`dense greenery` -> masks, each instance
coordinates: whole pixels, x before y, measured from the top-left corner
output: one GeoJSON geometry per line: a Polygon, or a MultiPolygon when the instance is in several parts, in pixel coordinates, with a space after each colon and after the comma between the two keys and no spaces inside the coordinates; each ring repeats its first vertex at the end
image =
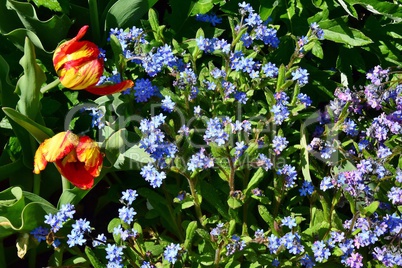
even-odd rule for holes
{"type": "Polygon", "coordinates": [[[0,267],[7,267],[165,267],[397,267],[402,265],[400,242],[402,234],[402,162],[401,158],[402,88],[400,84],[402,9],[400,1],[350,0],[275,1],[175,0],[122,0],[100,1],[56,0],[30,1],[0,0],[0,118],[1,151],[0,160],[0,267]]]}

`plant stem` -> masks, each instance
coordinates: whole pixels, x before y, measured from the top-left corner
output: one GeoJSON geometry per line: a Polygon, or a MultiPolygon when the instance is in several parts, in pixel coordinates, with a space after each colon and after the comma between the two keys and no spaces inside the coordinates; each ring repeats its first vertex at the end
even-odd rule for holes
{"type": "Polygon", "coordinates": [[[198,196],[195,189],[195,184],[193,180],[187,176],[186,177],[189,184],[190,190],[194,200],[194,205],[198,220],[202,227],[203,225],[204,227],[203,221],[203,217],[199,201],[198,196]]]}
{"type": "Polygon", "coordinates": [[[48,84],[40,89],[40,92],[43,94],[53,88],[57,86],[60,82],[59,78],[56,79],[52,82],[48,84]]]}
{"type": "Polygon", "coordinates": [[[234,180],[235,176],[235,169],[233,161],[230,155],[230,151],[228,147],[226,147],[226,150],[228,154],[228,160],[230,168],[229,182],[230,192],[230,196],[232,195],[235,190],[234,180]]]}
{"type": "Polygon", "coordinates": [[[62,178],[62,190],[63,192],[70,189],[70,185],[71,186],[69,181],[63,176],[61,176],[62,178]]]}
{"type": "Polygon", "coordinates": [[[100,42],[100,33],[99,20],[97,4],[97,0],[88,0],[90,19],[92,31],[93,38],[95,42],[95,43],[99,44],[100,42]]]}

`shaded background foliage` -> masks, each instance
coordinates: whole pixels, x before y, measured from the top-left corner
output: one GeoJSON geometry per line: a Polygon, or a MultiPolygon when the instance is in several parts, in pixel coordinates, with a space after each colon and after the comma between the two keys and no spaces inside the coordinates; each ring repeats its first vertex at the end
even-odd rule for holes
{"type": "MultiPolygon", "coordinates": [[[[89,24],[91,32],[85,37],[102,47],[106,45],[110,28],[126,28],[136,25],[151,32],[151,26],[147,16],[149,8],[153,8],[158,14],[161,35],[156,37],[150,47],[174,41],[183,42],[194,37],[198,29],[202,28],[207,36],[227,37],[229,26],[226,20],[216,27],[206,27],[204,23],[194,21],[194,16],[212,11],[221,16],[237,12],[239,1],[209,0],[192,1],[172,0],[167,1],[147,0],[80,1],[76,0],[38,0],[30,1],[0,0],[0,102],[2,107],[21,107],[20,99],[14,91],[18,82],[24,74],[23,63],[19,60],[24,56],[25,38],[29,36],[36,54],[36,64],[48,81],[53,81],[55,77],[52,62],[52,54],[58,43],[73,36],[82,25],[89,24]]],[[[303,61],[300,66],[307,69],[313,79],[305,88],[306,92],[315,92],[311,95],[314,102],[324,104],[333,98],[333,92],[338,85],[350,86],[364,83],[366,71],[379,64],[384,68],[392,66],[400,67],[402,38],[402,9],[399,1],[314,0],[310,1],[295,0],[277,1],[261,1],[248,1],[260,14],[263,20],[270,18],[272,24],[277,26],[281,44],[278,49],[267,55],[268,60],[278,64],[288,61],[294,50],[294,35],[299,37],[307,32],[309,25],[316,21],[325,32],[325,40],[306,55],[309,61],[303,61]]],[[[0,190],[13,186],[19,186],[20,190],[1,192],[5,197],[0,199],[17,199],[20,204],[14,208],[20,214],[23,208],[29,214],[29,204],[35,202],[28,194],[34,191],[32,168],[34,149],[32,139],[26,131],[11,121],[0,110],[0,149],[0,190]]],[[[116,198],[122,189],[146,187],[147,183],[140,179],[137,171],[117,171],[109,175],[92,191],[83,199],[78,208],[79,213],[86,216],[97,226],[104,229],[109,219],[100,221],[96,219],[100,211],[114,210],[118,204],[116,198]],[[86,204],[96,202],[96,210],[88,211],[86,204]]],[[[34,120],[41,122],[55,133],[64,130],[63,121],[68,110],[82,101],[92,97],[91,94],[64,90],[52,90],[36,104],[42,106],[41,113],[34,120]]],[[[55,167],[49,167],[42,177],[40,196],[56,205],[61,192],[60,181],[53,179],[59,175],[55,167]]],[[[15,240],[17,236],[7,233],[0,236],[4,241],[7,263],[16,267],[22,262],[15,257],[15,240]]],[[[74,129],[82,131],[86,128],[87,122],[75,121],[74,129]]],[[[144,225],[152,225],[153,219],[144,219],[144,225]]],[[[47,252],[44,247],[38,249],[38,253],[47,252]]],[[[44,259],[48,259],[48,253],[44,253],[44,259]]],[[[145,211],[146,203],[141,204],[145,211]]],[[[206,210],[214,211],[213,207],[206,210]]],[[[50,208],[43,211],[49,212],[50,208]]],[[[21,222],[21,226],[27,223],[21,222]]]]}

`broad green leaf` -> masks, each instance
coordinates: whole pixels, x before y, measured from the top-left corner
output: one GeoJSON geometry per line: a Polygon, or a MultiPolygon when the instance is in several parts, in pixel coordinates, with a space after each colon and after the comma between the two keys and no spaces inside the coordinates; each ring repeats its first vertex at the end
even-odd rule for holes
{"type": "Polygon", "coordinates": [[[42,198],[31,193],[25,192],[19,187],[12,187],[0,192],[0,208],[1,212],[0,221],[0,239],[13,233],[20,232],[28,232],[43,224],[44,216],[50,213],[54,213],[57,211],[49,202],[42,198]]]}
{"type": "Polygon", "coordinates": [[[68,13],[69,7],[69,1],[67,0],[32,0],[38,7],[42,6],[49,9],[53,11],[59,12],[68,13]]]}
{"type": "Polygon", "coordinates": [[[330,40],[335,42],[344,44],[352,46],[364,46],[369,44],[373,42],[370,38],[365,35],[360,31],[349,27],[344,21],[338,18],[339,19],[321,21],[319,24],[322,29],[323,29],[324,33],[324,37],[326,40],[330,40]]]}
{"type": "Polygon", "coordinates": [[[56,47],[61,40],[65,38],[72,23],[72,22],[68,16],[64,14],[60,15],[54,15],[49,19],[45,21],[41,21],[37,16],[35,9],[31,3],[22,2],[11,0],[7,0],[7,7],[16,11],[22,23],[26,29],[31,31],[35,33],[47,49],[52,50],[56,47]]]}
{"type": "Polygon", "coordinates": [[[243,202],[234,197],[230,196],[228,200],[227,201],[228,204],[230,208],[235,209],[236,209],[240,207],[243,205],[243,202]]]}
{"type": "Polygon", "coordinates": [[[118,27],[121,28],[131,27],[145,15],[148,11],[158,0],[150,0],[146,1],[140,0],[118,0],[108,11],[106,16],[105,27],[107,29],[118,27]]]}
{"type": "Polygon", "coordinates": [[[52,130],[41,125],[37,123],[13,109],[5,107],[3,110],[7,116],[11,118],[12,120],[25,129],[40,143],[44,141],[44,140],[53,136],[54,136],[54,134],[52,130]]]}

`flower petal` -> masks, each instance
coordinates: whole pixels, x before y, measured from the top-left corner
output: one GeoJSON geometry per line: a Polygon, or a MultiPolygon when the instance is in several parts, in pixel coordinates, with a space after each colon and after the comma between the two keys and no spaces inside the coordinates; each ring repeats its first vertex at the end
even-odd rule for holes
{"type": "Polygon", "coordinates": [[[134,82],[130,80],[125,80],[117,84],[109,85],[103,85],[91,87],[86,88],[85,90],[93,94],[100,95],[105,95],[117,93],[125,90],[134,86],[134,82]]]}
{"type": "Polygon", "coordinates": [[[72,62],[67,62],[63,68],[58,73],[61,83],[67,88],[79,90],[79,89],[83,89],[94,86],[98,82],[100,77],[103,73],[103,64],[101,60],[97,59],[85,62],[81,65],[78,64],[83,61],[79,60],[72,62]]]}
{"type": "Polygon", "coordinates": [[[84,136],[80,137],[79,143],[76,148],[76,151],[77,157],[79,161],[84,163],[85,168],[91,175],[95,177],[99,176],[100,171],[102,167],[103,157],[100,151],[99,147],[96,142],[91,139],[87,136],[84,136]]]}
{"type": "Polygon", "coordinates": [[[40,145],[35,154],[34,161],[34,173],[39,174],[39,172],[45,168],[48,162],[54,162],[62,158],[67,155],[75,148],[78,143],[78,136],[69,131],[65,132],[61,132],[57,134],[51,138],[47,139],[40,145]]]}
{"type": "Polygon", "coordinates": [[[80,29],[78,33],[75,37],[68,41],[64,42],[57,47],[53,55],[53,61],[56,71],[64,64],[63,60],[64,61],[68,59],[65,59],[66,55],[71,53],[70,47],[75,43],[81,39],[86,33],[89,27],[87,24],[80,29]]]}
{"type": "Polygon", "coordinates": [[[57,162],[56,160],[56,166],[60,173],[75,186],[81,189],[86,190],[92,188],[92,187],[94,183],[94,176],[91,175],[85,168],[85,164],[82,162],[69,162],[62,164],[62,160],[58,160],[57,162]]]}

